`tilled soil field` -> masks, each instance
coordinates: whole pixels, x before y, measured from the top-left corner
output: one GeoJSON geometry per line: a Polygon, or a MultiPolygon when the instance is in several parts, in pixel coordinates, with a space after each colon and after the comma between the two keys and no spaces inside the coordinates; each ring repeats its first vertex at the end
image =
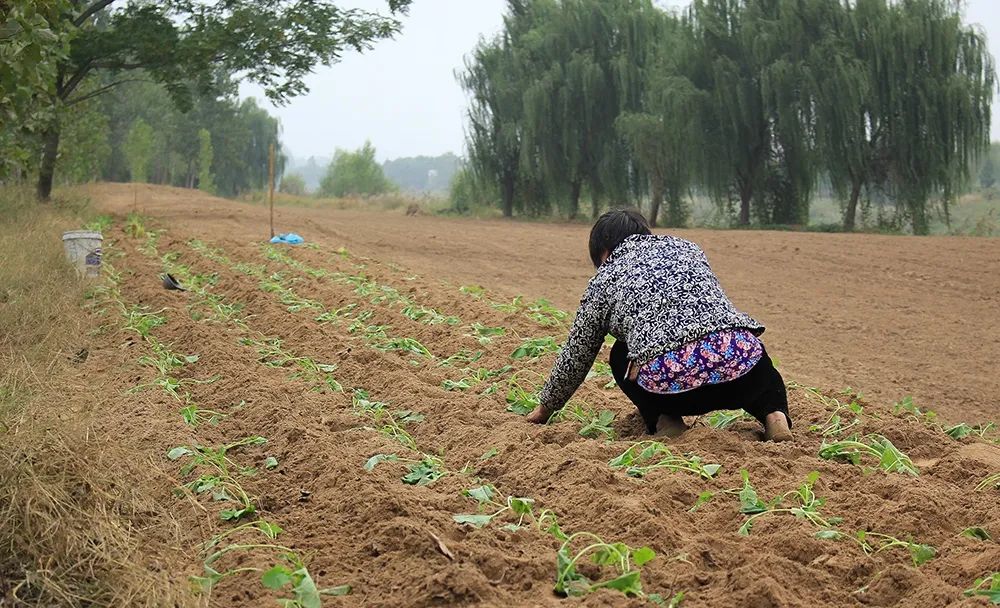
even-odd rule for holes
{"type": "MultiPolygon", "coordinates": [[[[506,261],[497,256],[474,278],[471,265],[498,249],[490,242],[470,254],[428,244],[433,219],[417,218],[411,238],[395,245],[376,229],[366,237],[364,223],[402,223],[401,217],[318,213],[295,230],[320,234],[304,247],[262,245],[240,213],[260,217],[260,210],[203,198],[193,221],[169,206],[177,191],[143,190],[145,221],[126,223],[132,191],[101,186],[94,196],[119,215],[107,235],[108,279],[94,302],[105,332],[80,339],[89,354],[77,373],[89,379],[91,411],[79,413],[103,440],[162,471],[162,483],[143,489],[155,504],[168,505],[172,526],[138,526],[176,550],[152,563],[182,585],[192,576],[203,600],[212,606],[273,606],[279,597],[314,606],[313,584],[330,592],[321,599],[327,606],[518,606],[670,604],[686,606],[986,606],[986,600],[962,594],[1000,563],[1000,489],[989,477],[1000,471],[996,431],[946,434],[941,420],[923,414],[923,405],[895,407],[850,378],[818,385],[829,369],[798,375],[803,365],[781,367],[789,383],[796,440],[780,445],[760,441],[756,422],[734,415],[703,417],[681,438],[648,443],[638,416],[598,364],[562,419],[543,427],[528,425],[518,412],[544,379],[572,314],[565,291],[581,277],[552,278],[550,244],[506,261]],[[188,291],[165,291],[157,275],[171,272],[188,291]],[[518,291],[513,273],[529,275],[518,291]]],[[[522,226],[440,222],[437,240],[467,244],[500,227],[511,233],[522,226]]],[[[969,306],[988,305],[990,296],[970,281],[969,306]]],[[[982,377],[969,394],[984,395],[997,379],[982,377]]],[[[975,322],[956,314],[939,324],[958,328],[975,322]]],[[[764,320],[779,326],[787,313],[773,308],[764,320]]],[[[761,272],[789,277],[801,270],[769,267],[761,272]]],[[[952,369],[928,364],[938,381],[952,369]]],[[[836,308],[837,303],[812,301],[797,306],[836,308]]],[[[996,404],[983,402],[970,411],[988,414],[996,404]]],[[[309,210],[279,212],[305,218],[309,210]]],[[[877,315],[855,321],[871,327],[877,315]]],[[[528,231],[571,229],[525,226],[528,231]]]]}

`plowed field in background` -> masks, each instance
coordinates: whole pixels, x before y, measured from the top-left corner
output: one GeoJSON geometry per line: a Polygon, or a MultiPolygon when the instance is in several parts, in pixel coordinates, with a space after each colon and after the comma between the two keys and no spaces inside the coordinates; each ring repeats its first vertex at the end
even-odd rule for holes
{"type": "MultiPolygon", "coordinates": [[[[215,424],[185,425],[177,401],[161,390],[127,391],[156,377],[139,359],[150,347],[133,334],[116,330],[80,339],[91,355],[78,369],[91,387],[86,395],[70,396],[99,437],[163,470],[163,483],[146,490],[170,511],[171,525],[155,525],[157,513],[144,514],[144,533],[169,539],[177,554],[155,564],[183,578],[201,573],[202,542],[234,526],[218,519],[219,506],[204,495],[175,496],[174,488],[193,479],[165,454],[180,445],[219,445],[249,436],[266,436],[267,444],[232,450],[233,461],[260,469],[240,481],[265,518],[283,528],[279,541],[309,558],[309,570],[322,586],[351,584],[352,595],[324,601],[329,606],[533,605],[639,605],[611,589],[564,601],[553,594],[558,540],[530,526],[514,531],[502,527],[517,520],[507,512],[479,530],[454,522],[453,515],[478,511],[462,490],[490,483],[504,496],[528,497],[555,514],[564,532],[592,531],[607,541],[654,548],[658,557],[641,568],[646,593],[687,593],[683,606],[916,606],[984,605],[961,595],[973,580],[1000,565],[1000,544],[961,536],[965,527],[981,526],[1000,539],[1000,489],[975,487],[986,475],[1000,471],[1000,446],[976,437],[954,440],[925,420],[894,414],[890,403],[908,394],[950,421],[976,422],[998,417],[998,240],[734,232],[681,232],[703,246],[733,301],[769,326],[765,339],[786,377],[848,402],[838,391],[848,386],[863,393],[858,432],[882,434],[913,459],[921,475],[887,474],[817,457],[822,438],[808,427],[828,423],[834,402],[795,388],[789,393],[797,438],[777,445],[757,441],[756,424],[742,421],[720,431],[700,423],[669,447],[723,466],[714,480],[662,469],[636,480],[607,463],[643,436],[634,408],[602,378],[589,379],[576,398],[592,409],[614,412],[615,441],[580,437],[580,424],[569,420],[537,428],[506,410],[505,394],[511,374],[528,387],[548,371],[554,355],[515,361],[509,356],[526,336],[564,339],[566,331],[490,305],[524,293],[526,302],[544,296],[570,312],[589,275],[585,227],[453,220],[374,213],[279,208],[279,229],[301,233],[315,248],[282,248],[277,258],[261,244],[267,211],[175,189],[102,185],[88,189],[97,206],[118,215],[109,248],[124,302],[157,311],[168,320],[151,334],[178,353],[200,356],[178,372],[186,390],[200,407],[229,414],[215,424]],[[851,540],[822,540],[811,523],[788,514],[761,517],[748,537],[736,533],[745,519],[736,496],[722,493],[692,512],[700,493],[740,488],[744,468],[764,500],[798,489],[812,470],[820,472],[815,488],[825,516],[844,518],[840,530],[878,532],[936,547],[936,557],[916,568],[905,549],[893,548],[868,556],[851,540]],[[409,447],[375,429],[351,398],[358,388],[390,410],[416,413],[403,425],[414,441],[409,447]],[[439,456],[445,476],[427,485],[404,485],[405,462],[383,462],[367,473],[364,462],[380,452],[404,459],[439,456]],[[156,277],[166,267],[215,278],[203,293],[164,291],[156,277]],[[166,230],[153,242],[124,234],[122,217],[133,208],[150,218],[148,227],[166,230]],[[204,294],[237,306],[243,324],[205,318],[204,294]],[[459,381],[474,369],[500,370],[508,364],[515,369],[464,390],[445,390],[444,381],[459,381]],[[422,355],[384,348],[392,338],[415,338],[430,351],[422,355]],[[296,360],[274,356],[274,348],[324,365],[321,375],[302,374],[296,360]],[[485,345],[470,335],[476,322],[507,331],[485,345]],[[452,318],[436,324],[402,314],[406,304],[452,318]],[[440,363],[461,351],[483,353],[475,363],[440,363]],[[458,291],[464,283],[487,288],[481,299],[458,291]],[[268,456],[279,462],[273,470],[262,466],[268,456]]],[[[211,592],[210,603],[219,606],[270,606],[276,596],[249,573],[225,579],[211,592]]],[[[215,565],[268,568],[274,561],[268,552],[253,552],[215,565]]],[[[111,310],[106,326],[121,325],[111,310]]]]}

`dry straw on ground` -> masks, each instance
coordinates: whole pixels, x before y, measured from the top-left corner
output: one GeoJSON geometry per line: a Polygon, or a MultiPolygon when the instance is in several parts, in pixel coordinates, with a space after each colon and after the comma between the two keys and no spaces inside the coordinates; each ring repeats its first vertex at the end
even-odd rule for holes
{"type": "MultiPolygon", "coordinates": [[[[0,342],[0,606],[96,606],[182,605],[189,600],[170,597],[172,585],[165,584],[166,574],[150,570],[149,558],[137,559],[141,533],[134,524],[156,508],[145,503],[138,486],[122,481],[143,474],[140,466],[126,464],[135,460],[107,445],[99,445],[87,428],[92,404],[67,402],[66,394],[86,394],[85,380],[74,376],[74,360],[82,359],[94,321],[81,310],[86,290],[63,259],[61,231],[79,227],[85,208],[78,202],[64,201],[44,207],[37,206],[28,192],[0,188],[0,342]]],[[[142,548],[145,555],[157,555],[155,545],[142,548]]]]}

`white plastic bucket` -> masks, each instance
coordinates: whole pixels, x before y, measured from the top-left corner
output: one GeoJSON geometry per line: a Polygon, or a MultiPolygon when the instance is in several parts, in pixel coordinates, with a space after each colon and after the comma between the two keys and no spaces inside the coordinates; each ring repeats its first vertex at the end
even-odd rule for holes
{"type": "Polygon", "coordinates": [[[65,232],[62,237],[67,258],[76,269],[79,275],[83,277],[99,277],[101,264],[101,249],[103,238],[101,232],[78,230],[65,232]]]}

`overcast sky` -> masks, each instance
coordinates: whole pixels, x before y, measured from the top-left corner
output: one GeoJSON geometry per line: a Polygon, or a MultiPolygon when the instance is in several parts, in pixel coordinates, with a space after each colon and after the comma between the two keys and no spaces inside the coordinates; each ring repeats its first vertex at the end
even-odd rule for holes
{"type": "MultiPolygon", "coordinates": [[[[463,60],[481,37],[494,35],[501,27],[505,0],[415,0],[408,15],[403,18],[403,30],[395,39],[379,42],[373,50],[364,54],[348,53],[340,63],[328,68],[321,68],[306,80],[311,92],[275,109],[263,102],[282,122],[284,143],[289,152],[299,158],[311,156],[331,156],[336,148],[354,149],[371,139],[380,160],[416,155],[462,154],[464,135],[463,130],[466,99],[453,74],[463,66],[463,60]]],[[[989,38],[991,51],[996,57],[1000,48],[1000,2],[996,0],[967,0],[967,21],[981,25],[989,38]]],[[[386,3],[381,0],[353,0],[342,4],[385,12],[386,3]]],[[[259,89],[246,85],[242,93],[264,99],[259,89]]],[[[999,115],[992,126],[993,140],[1000,139],[1000,119],[999,115]]],[[[681,6],[687,3],[682,0],[660,0],[660,5],[681,6]]]]}

